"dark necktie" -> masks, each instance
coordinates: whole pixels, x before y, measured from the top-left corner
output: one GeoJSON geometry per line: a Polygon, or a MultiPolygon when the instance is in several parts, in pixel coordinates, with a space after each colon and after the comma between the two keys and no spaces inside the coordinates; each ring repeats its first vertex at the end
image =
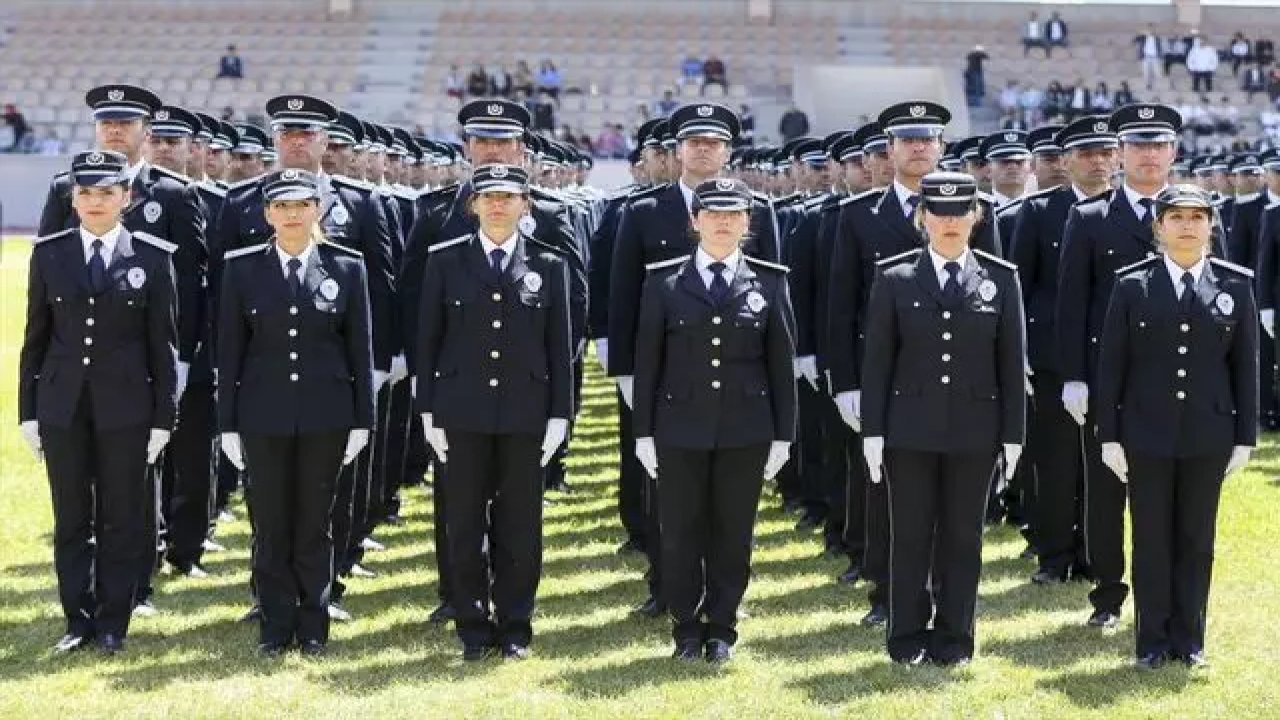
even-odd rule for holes
{"type": "Polygon", "coordinates": [[[1145,225],[1149,223],[1151,219],[1151,213],[1153,202],[1152,198],[1143,198],[1138,201],[1140,205],[1143,209],[1143,211],[1139,218],[1140,223],[1145,225]]]}
{"type": "Polygon", "coordinates": [[[301,259],[294,257],[287,261],[287,280],[293,295],[295,299],[301,297],[301,282],[299,276],[299,271],[301,267],[301,259]]]}
{"type": "Polygon", "coordinates": [[[503,272],[503,263],[506,256],[506,252],[500,248],[496,248],[489,253],[492,272],[495,278],[500,278],[503,272]]]}
{"type": "Polygon", "coordinates": [[[948,275],[948,277],[943,288],[943,294],[952,305],[957,304],[962,297],[962,292],[960,284],[958,280],[961,268],[958,262],[953,261],[949,261],[944,264],[944,269],[948,275]]]}
{"type": "Polygon", "coordinates": [[[912,195],[907,198],[907,203],[906,219],[911,220],[920,202],[920,197],[917,193],[912,195]]]}
{"type": "Polygon", "coordinates": [[[1180,301],[1180,310],[1185,315],[1191,312],[1194,295],[1194,275],[1189,271],[1185,271],[1181,277],[1182,291],[1180,301]]]}
{"type": "Polygon", "coordinates": [[[87,267],[89,281],[92,292],[96,294],[100,293],[106,289],[107,283],[105,261],[103,255],[104,244],[102,240],[94,239],[91,244],[92,252],[87,267]]]}
{"type": "Polygon", "coordinates": [[[729,292],[729,286],[723,274],[727,267],[725,263],[716,261],[710,264],[707,269],[713,274],[712,281],[709,288],[711,297],[715,303],[720,304],[727,296],[729,292]]]}

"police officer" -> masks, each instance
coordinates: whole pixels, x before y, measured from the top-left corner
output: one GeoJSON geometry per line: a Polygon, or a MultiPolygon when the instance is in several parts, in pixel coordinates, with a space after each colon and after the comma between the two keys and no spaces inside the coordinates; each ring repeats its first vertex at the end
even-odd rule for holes
{"type": "Polygon", "coordinates": [[[1058,364],[1054,320],[1063,232],[1071,206],[1108,190],[1108,181],[1116,165],[1118,141],[1105,116],[1084,116],[1059,131],[1051,141],[1065,153],[1068,182],[1029,195],[1018,209],[1010,259],[1017,265],[1026,309],[1028,360],[1032,390],[1027,459],[1032,463],[1036,481],[1030,510],[1039,565],[1031,580],[1038,584],[1060,583],[1071,577],[1086,579],[1088,570],[1080,533],[1082,529],[1083,460],[1079,429],[1060,403],[1062,380],[1058,364]]]}
{"type": "Polygon", "coordinates": [[[220,383],[218,414],[223,453],[253,478],[248,492],[254,527],[253,578],[262,612],[258,650],[265,655],[277,655],[296,642],[305,655],[323,654],[329,637],[329,592],[334,576],[330,515],[341,467],[352,463],[368,442],[373,423],[371,330],[368,285],[362,253],[330,242],[320,228],[322,192],[318,178],[309,171],[290,168],[264,176],[261,191],[266,219],[273,231],[266,242],[227,252],[220,306],[218,360],[220,383]]]}
{"type": "MultiPolygon", "coordinates": [[[[680,163],[680,179],[633,195],[621,215],[611,264],[607,349],[609,374],[616,378],[627,407],[633,405],[633,375],[640,296],[647,264],[687,255],[691,247],[691,207],[695,186],[722,173],[732,141],[740,134],[739,117],[727,107],[712,103],[698,103],[679,107],[670,117],[665,130],[660,123],[654,131],[671,132],[679,140],[676,158],[680,163]]],[[[645,504],[647,511],[646,548],[649,554],[649,598],[636,608],[640,614],[656,618],[666,610],[660,595],[661,580],[658,508],[652,482],[645,484],[649,495],[645,504]]],[[[779,259],[777,223],[771,201],[765,195],[753,194],[749,239],[742,252],[771,262],[779,259]]],[[[625,447],[633,438],[622,435],[621,441],[625,447]]]]}
{"type": "MultiPolygon", "coordinates": [[[[1263,154],[1260,159],[1265,172],[1265,188],[1261,194],[1267,199],[1258,221],[1258,258],[1256,266],[1257,278],[1256,287],[1260,309],[1261,325],[1266,332],[1260,357],[1261,389],[1264,414],[1271,398],[1276,397],[1275,349],[1275,307],[1276,279],[1280,276],[1276,265],[1280,260],[1280,248],[1278,235],[1280,231],[1280,153],[1273,149],[1263,154]]],[[[1274,416],[1264,418],[1263,422],[1270,429],[1280,428],[1280,407],[1274,416]]]]}
{"type": "Polygon", "coordinates": [[[231,148],[227,180],[233,187],[248,180],[255,180],[265,172],[263,156],[269,141],[265,131],[256,125],[245,123],[239,123],[233,126],[238,136],[238,142],[231,148]]]}
{"type": "Polygon", "coordinates": [[[1032,171],[1038,190],[1045,190],[1071,182],[1066,165],[1065,150],[1055,142],[1055,136],[1065,126],[1058,124],[1048,124],[1035,127],[1027,134],[1027,144],[1032,154],[1032,171]]]}
{"type": "Polygon", "coordinates": [[[1250,269],[1208,256],[1214,214],[1209,193],[1193,185],[1175,185],[1156,196],[1154,229],[1161,253],[1118,271],[1105,323],[1098,362],[1098,434],[1104,462],[1121,482],[1127,483],[1132,513],[1133,577],[1136,613],[1136,666],[1152,670],[1174,658],[1194,667],[1205,665],[1205,630],[1218,503],[1224,476],[1246,465],[1257,438],[1257,321],[1250,269]]]}
{"type": "MultiPolygon", "coordinates": [[[[984,137],[979,146],[979,154],[990,168],[991,184],[991,194],[997,209],[1007,206],[1018,200],[1025,194],[1031,168],[1031,153],[1028,147],[1028,132],[1021,130],[1002,130],[984,137]]],[[[1007,237],[1002,237],[1007,243],[1007,237]]]]}
{"type": "Polygon", "coordinates": [[[516,165],[492,164],[476,168],[466,208],[478,219],[479,230],[432,247],[422,287],[415,373],[418,380],[416,403],[429,442],[448,469],[436,481],[444,497],[456,631],[462,643],[464,661],[482,660],[498,648],[505,658],[524,659],[532,638],[531,620],[541,569],[542,469],[566,438],[572,405],[572,357],[567,263],[561,255],[538,246],[518,226],[528,211],[528,174],[516,165]],[[489,557],[482,550],[488,539],[489,557]]]}
{"type": "Polygon", "coordinates": [[[873,483],[888,482],[891,529],[889,581],[891,589],[887,649],[893,661],[915,665],[927,660],[944,666],[969,662],[974,653],[974,618],[981,559],[983,513],[996,456],[1001,453],[1009,475],[1017,463],[1025,435],[1023,309],[1015,265],[969,246],[981,209],[975,180],[967,174],[936,172],[920,180],[921,207],[914,213],[929,245],[882,261],[866,315],[866,344],[862,377],[864,453],[873,483]]]}
{"type": "Polygon", "coordinates": [[[155,463],[168,440],[176,412],[175,303],[172,255],[177,245],[142,232],[131,232],[121,222],[131,196],[127,156],[110,150],[76,154],[69,172],[58,179],[67,186],[76,226],[37,239],[30,263],[26,326],[19,359],[19,416],[22,436],[45,461],[53,498],[55,563],[66,632],[53,649],[62,653],[86,647],[94,638],[107,654],[122,651],[147,547],[154,553],[154,534],[147,534],[147,465],[155,463]]]}
{"type": "Polygon", "coordinates": [[[741,180],[709,179],[694,187],[693,222],[700,241],[695,254],[649,264],[635,341],[635,452],[651,477],[659,481],[664,600],[671,610],[676,659],[727,663],[736,639],[737,611],[749,580],[754,521],[763,479],[775,477],[787,459],[795,434],[797,400],[793,368],[793,327],[784,267],[748,256],[740,249],[749,226],[755,196],[741,180]]]}

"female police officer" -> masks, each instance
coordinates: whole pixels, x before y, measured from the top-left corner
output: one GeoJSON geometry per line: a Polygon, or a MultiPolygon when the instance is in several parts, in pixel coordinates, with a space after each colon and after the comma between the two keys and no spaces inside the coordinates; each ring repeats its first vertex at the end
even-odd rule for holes
{"type": "Polygon", "coordinates": [[[1162,253],[1120,270],[1110,301],[1100,350],[1098,434],[1104,463],[1128,486],[1132,516],[1134,594],[1137,609],[1136,664],[1149,670],[1176,658],[1194,667],[1205,664],[1204,637],[1218,502],[1224,476],[1246,464],[1257,434],[1257,322],[1250,270],[1207,256],[1215,216],[1209,193],[1193,185],[1175,185],[1156,196],[1155,234],[1162,253]]]}
{"type": "Polygon", "coordinates": [[[19,411],[22,434],[35,452],[44,456],[53,498],[55,566],[67,631],[54,648],[63,653],[83,648],[95,637],[105,653],[122,651],[144,549],[148,541],[144,523],[146,465],[154,463],[169,438],[175,415],[175,294],[171,254],[178,246],[145,233],[129,233],[120,222],[129,198],[126,156],[105,150],[76,154],[70,171],[71,206],[79,220],[78,226],[36,240],[30,263],[26,328],[20,355],[19,411]]]}
{"type": "Polygon", "coordinates": [[[727,662],[736,638],[736,614],[748,583],[754,522],[763,478],[773,478],[786,461],[795,433],[797,395],[793,373],[793,320],[784,267],[745,256],[740,249],[748,227],[753,193],[739,180],[715,179],[701,182],[694,191],[692,220],[700,242],[694,255],[650,264],[642,296],[636,339],[634,411],[637,456],[651,477],[658,478],[659,512],[662,528],[661,558],[666,598],[674,622],[675,658],[727,662]]]}
{"type": "Polygon", "coordinates": [[[996,453],[1003,447],[1006,467],[1015,469],[1025,433],[1023,311],[1015,266],[969,246],[970,235],[980,217],[975,179],[963,173],[935,172],[921,179],[922,204],[915,218],[929,245],[880,262],[868,309],[862,385],[864,452],[873,482],[880,482],[881,468],[888,481],[891,527],[890,600],[887,646],[892,660],[913,665],[928,660],[944,665],[966,663],[974,653],[974,613],[981,562],[983,514],[996,453]]]}
{"type": "Polygon", "coordinates": [[[286,169],[264,177],[265,217],[274,230],[273,240],[226,253],[220,312],[218,359],[220,386],[218,410],[223,452],[241,470],[247,465],[252,481],[248,496],[254,527],[253,575],[262,610],[259,651],[274,656],[296,641],[304,654],[323,654],[329,634],[328,598],[333,578],[333,549],[329,518],[341,466],[352,461],[367,443],[373,421],[371,337],[367,281],[360,253],[326,241],[316,225],[321,212],[316,176],[307,170],[286,169]]]}
{"type": "Polygon", "coordinates": [[[520,231],[520,221],[530,209],[528,175],[514,165],[494,164],[477,167],[471,179],[473,193],[467,205],[480,222],[478,231],[431,246],[424,273],[419,316],[416,402],[427,438],[445,467],[440,485],[447,522],[446,541],[452,558],[444,571],[452,573],[456,628],[466,661],[483,660],[499,648],[506,659],[525,659],[532,638],[531,619],[541,571],[542,471],[566,436],[573,405],[572,370],[567,269],[562,257],[520,231]],[[488,560],[483,549],[489,539],[488,560]]]}

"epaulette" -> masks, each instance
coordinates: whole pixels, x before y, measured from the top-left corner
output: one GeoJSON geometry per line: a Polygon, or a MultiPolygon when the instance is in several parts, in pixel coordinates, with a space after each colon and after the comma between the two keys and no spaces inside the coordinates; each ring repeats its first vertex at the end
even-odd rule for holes
{"type": "Polygon", "coordinates": [[[771,197],[765,193],[758,192],[753,190],[751,193],[753,201],[759,202],[763,204],[767,204],[771,199],[771,197]]]}
{"type": "Polygon", "coordinates": [[[77,228],[70,228],[36,238],[32,242],[33,246],[52,240],[61,238],[73,232],[77,228]]]}
{"type": "Polygon", "coordinates": [[[51,183],[56,183],[63,180],[69,180],[71,174],[69,170],[65,170],[57,173],[52,177],[51,183]]]}
{"type": "Polygon", "coordinates": [[[654,262],[646,264],[646,271],[654,271],[674,266],[683,263],[691,256],[686,255],[666,260],[654,262]]]}
{"type": "Polygon", "coordinates": [[[743,255],[747,262],[754,265],[758,265],[785,273],[790,273],[790,268],[784,265],[763,260],[747,255],[743,255]]]}
{"type": "Polygon", "coordinates": [[[395,187],[393,186],[390,191],[396,196],[402,199],[413,201],[417,199],[419,193],[411,188],[405,187],[395,187]]]}
{"type": "Polygon", "coordinates": [[[671,187],[671,183],[662,183],[637,190],[626,197],[626,203],[632,203],[650,197],[654,196],[671,187]]]}
{"type": "Polygon", "coordinates": [[[923,250],[922,248],[916,248],[880,260],[875,263],[877,267],[886,267],[895,264],[912,257],[918,256],[923,250]]]}
{"type": "Polygon", "coordinates": [[[228,193],[234,190],[245,188],[258,182],[265,176],[263,175],[258,175],[253,177],[244,179],[230,184],[227,189],[228,193]]]}
{"type": "Polygon", "coordinates": [[[1264,210],[1270,210],[1277,207],[1280,207],[1280,199],[1278,201],[1268,204],[1264,208],[1264,210]]]}
{"type": "Polygon", "coordinates": [[[210,192],[224,198],[227,193],[226,190],[207,180],[203,180],[196,183],[196,186],[203,190],[210,192]]]}
{"type": "Polygon", "coordinates": [[[152,169],[159,174],[179,182],[185,185],[192,183],[192,179],[178,172],[156,165],[151,165],[152,169]]]}
{"type": "Polygon", "coordinates": [[[1022,200],[1027,200],[1035,198],[1041,198],[1046,197],[1063,188],[1065,185],[1059,184],[1047,188],[1043,188],[1023,196],[1022,200]]]}
{"type": "Polygon", "coordinates": [[[853,195],[841,200],[840,205],[842,207],[852,203],[866,200],[873,197],[877,197],[884,192],[884,188],[872,188],[853,195]]]}
{"type": "Polygon", "coordinates": [[[369,191],[373,190],[373,185],[362,180],[343,175],[334,174],[330,176],[333,182],[347,186],[358,190],[369,191]]]}
{"type": "Polygon", "coordinates": [[[363,258],[363,254],[359,251],[344,245],[339,244],[325,238],[323,245],[327,246],[354,256],[358,258],[363,258]]]}
{"type": "Polygon", "coordinates": [[[1152,254],[1141,260],[1120,268],[1115,271],[1115,275],[1118,277],[1145,266],[1160,259],[1160,255],[1152,254]]]}
{"type": "Polygon", "coordinates": [[[1017,265],[1000,257],[979,249],[973,247],[972,251],[975,255],[1003,267],[1015,271],[1017,270],[1017,265]]]}
{"type": "Polygon", "coordinates": [[[252,254],[263,250],[269,247],[269,243],[262,243],[253,245],[227,251],[223,254],[223,261],[252,254]]]}
{"type": "Polygon", "coordinates": [[[1103,201],[1110,202],[1110,200],[1115,191],[1115,188],[1108,188],[1094,195],[1092,195],[1082,200],[1077,201],[1076,205],[1080,205],[1085,203],[1089,203],[1099,201],[1103,201]]]}
{"type": "Polygon", "coordinates": [[[432,253],[451,247],[464,243],[470,240],[471,236],[470,234],[444,241],[431,246],[428,249],[428,253],[432,253]]]}
{"type": "Polygon", "coordinates": [[[1216,267],[1221,267],[1240,274],[1249,278],[1254,278],[1254,271],[1246,267],[1215,257],[1210,257],[1208,261],[1216,267]]]}
{"type": "Polygon", "coordinates": [[[976,197],[980,200],[984,201],[994,206],[996,202],[995,198],[990,194],[979,190],[976,193],[976,197]]]}
{"type": "Polygon", "coordinates": [[[131,233],[131,236],[166,252],[173,253],[180,247],[177,244],[160,238],[149,233],[139,231],[131,233]]]}
{"type": "Polygon", "coordinates": [[[1026,198],[1025,197],[1021,197],[995,209],[997,214],[1013,209],[1017,209],[1022,205],[1026,198]]]}

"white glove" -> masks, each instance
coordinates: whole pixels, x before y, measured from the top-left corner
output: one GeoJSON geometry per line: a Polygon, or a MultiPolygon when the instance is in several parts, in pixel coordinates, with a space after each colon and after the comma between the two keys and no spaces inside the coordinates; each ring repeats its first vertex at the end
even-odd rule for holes
{"type": "Polygon", "coordinates": [[[764,468],[763,476],[765,480],[772,480],[785,465],[789,457],[789,451],[791,443],[783,441],[772,441],[764,468]]]}
{"type": "Polygon", "coordinates": [[[348,438],[342,461],[342,465],[349,465],[369,443],[370,431],[366,428],[354,428],[349,431],[348,438]]]}
{"type": "Polygon", "coordinates": [[[405,355],[401,354],[392,357],[390,372],[390,381],[393,385],[398,383],[408,377],[407,361],[405,355]]]}
{"type": "Polygon", "coordinates": [[[245,470],[245,464],[241,441],[239,434],[234,432],[225,432],[220,434],[220,444],[222,452],[236,469],[241,471],[245,470]]]}
{"type": "Polygon", "coordinates": [[[434,451],[437,457],[441,463],[447,463],[447,458],[448,444],[444,429],[434,427],[433,422],[433,417],[431,413],[423,413],[421,416],[424,428],[425,438],[434,451]]]}
{"type": "Polygon", "coordinates": [[[188,383],[190,368],[190,363],[180,361],[176,363],[176,373],[175,400],[180,400],[184,393],[188,383]]]}
{"type": "Polygon", "coordinates": [[[1128,483],[1128,468],[1126,456],[1123,448],[1120,443],[1114,442],[1110,442],[1101,444],[1101,457],[1102,461],[1117,477],[1123,483],[1128,483]]]}
{"type": "Polygon", "coordinates": [[[595,340],[595,351],[597,359],[601,367],[603,372],[607,374],[608,370],[607,364],[608,360],[608,338],[599,338],[595,340]]]}
{"type": "Polygon", "coordinates": [[[879,484],[882,480],[882,474],[884,441],[884,437],[866,437],[863,442],[863,455],[869,471],[869,479],[875,484],[879,484]]]}
{"type": "Polygon", "coordinates": [[[380,392],[381,388],[387,383],[391,376],[389,372],[375,369],[373,372],[373,394],[376,395],[380,392]]]}
{"type": "Polygon", "coordinates": [[[151,428],[147,448],[147,464],[151,465],[155,463],[161,453],[168,443],[171,435],[170,431],[157,428],[151,428]]]}
{"type": "Polygon", "coordinates": [[[633,399],[634,385],[634,376],[620,376],[616,379],[620,390],[622,394],[624,401],[629,409],[634,407],[633,399]]]}
{"type": "Polygon", "coordinates": [[[635,449],[635,454],[640,463],[650,477],[654,479],[657,478],[658,465],[655,442],[652,437],[636,438],[635,449]]]}
{"type": "Polygon", "coordinates": [[[568,431],[568,420],[560,418],[550,418],[547,423],[541,448],[543,453],[539,465],[546,467],[557,450],[566,440],[568,431]]]}
{"type": "Polygon", "coordinates": [[[1275,337],[1275,309],[1262,309],[1259,314],[1261,324],[1269,336],[1275,337]]]}
{"type": "Polygon", "coordinates": [[[410,378],[411,388],[411,395],[416,397],[417,379],[416,374],[410,378]]]}
{"type": "Polygon", "coordinates": [[[1061,399],[1065,409],[1070,414],[1077,424],[1083,427],[1086,423],[1086,417],[1088,409],[1088,403],[1089,389],[1086,383],[1075,381],[1064,383],[1061,399]]]}
{"type": "Polygon", "coordinates": [[[837,394],[834,399],[839,413],[843,421],[856,432],[861,432],[860,403],[861,391],[845,391],[837,394]]]}
{"type": "Polygon", "coordinates": [[[1014,475],[1021,455],[1023,450],[1022,446],[1017,444],[1007,443],[1003,445],[1003,451],[1005,467],[1004,475],[1006,480],[1012,480],[1014,475]]]}
{"type": "Polygon", "coordinates": [[[794,374],[796,378],[804,377],[815,390],[819,390],[818,379],[818,374],[815,355],[794,358],[793,364],[794,374]]]}
{"type": "Polygon", "coordinates": [[[20,422],[20,433],[38,459],[43,457],[42,448],[42,443],[39,432],[39,426],[38,421],[32,420],[20,422]]]}
{"type": "Polygon", "coordinates": [[[1229,475],[1238,470],[1242,469],[1248,464],[1253,448],[1249,446],[1242,446],[1238,445],[1233,447],[1224,475],[1229,475]]]}

